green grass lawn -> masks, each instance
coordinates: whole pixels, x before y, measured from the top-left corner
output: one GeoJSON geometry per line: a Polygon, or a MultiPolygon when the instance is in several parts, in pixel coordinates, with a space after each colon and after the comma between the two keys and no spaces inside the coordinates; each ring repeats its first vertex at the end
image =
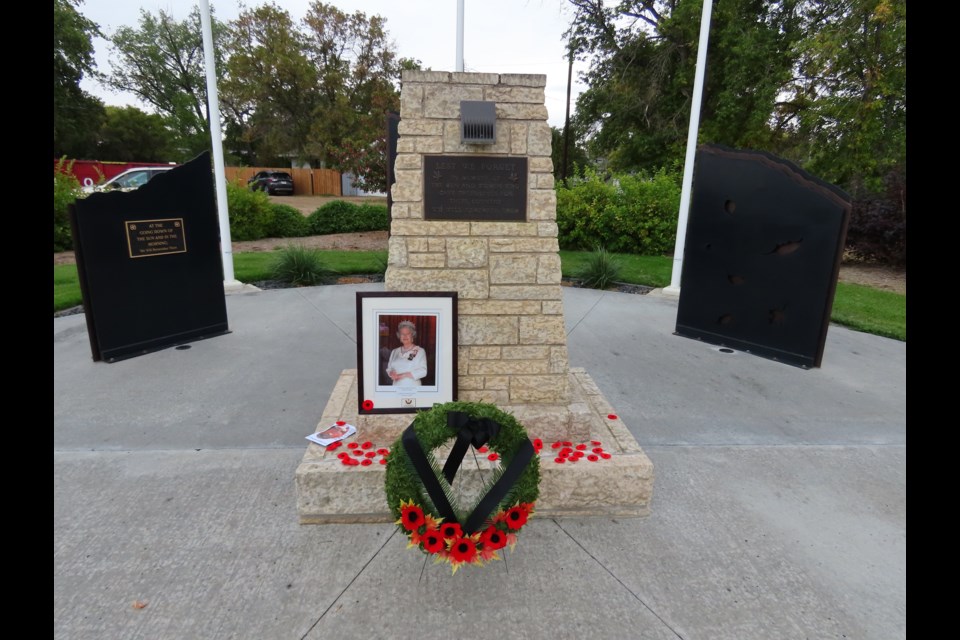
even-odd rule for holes
{"type": "MultiPolygon", "coordinates": [[[[855,284],[838,283],[831,316],[831,321],[858,331],[906,341],[906,296],[855,284]]],[[[664,287],[670,285],[672,258],[656,256],[640,256],[617,254],[622,266],[621,282],[656,287],[664,287]]],[[[385,269],[387,255],[385,251],[331,251],[321,251],[329,267],[344,275],[380,273],[385,269]]],[[[75,264],[54,266],[54,312],[81,304],[82,300],[75,264]]],[[[271,265],[275,252],[234,253],[235,278],[243,283],[271,279],[271,265]]],[[[572,277],[590,256],[590,252],[560,251],[563,276],[572,277]]]]}

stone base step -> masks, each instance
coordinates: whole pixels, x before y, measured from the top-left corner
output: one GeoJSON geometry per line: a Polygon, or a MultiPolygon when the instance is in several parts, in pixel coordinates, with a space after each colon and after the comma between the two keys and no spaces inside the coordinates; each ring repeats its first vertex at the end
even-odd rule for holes
{"type": "MultiPolygon", "coordinates": [[[[648,515],[654,476],[652,463],[583,368],[570,368],[571,401],[568,407],[500,407],[518,418],[532,439],[540,437],[545,443],[540,454],[541,482],[535,513],[540,516],[602,516],[635,517],[648,515]],[[566,440],[592,448],[591,441],[598,441],[611,458],[592,462],[585,457],[576,462],[555,463],[557,452],[550,444],[559,440],[566,440]],[[564,426],[566,435],[557,431],[558,422],[564,426]]],[[[386,502],[384,486],[385,466],[378,464],[378,457],[371,466],[344,466],[336,455],[346,447],[333,452],[310,442],[295,475],[299,519],[303,524],[389,522],[393,520],[386,502]]],[[[343,370],[317,426],[319,432],[340,419],[356,425],[359,433],[344,442],[373,442],[373,450],[392,447],[402,432],[413,420],[415,414],[358,415],[357,374],[355,369],[343,370]]],[[[468,454],[453,487],[463,493],[462,505],[472,502],[471,488],[480,488],[484,476],[491,473],[491,463],[483,456],[474,457],[468,454]]],[[[442,462],[444,455],[438,450],[435,455],[442,462]]]]}

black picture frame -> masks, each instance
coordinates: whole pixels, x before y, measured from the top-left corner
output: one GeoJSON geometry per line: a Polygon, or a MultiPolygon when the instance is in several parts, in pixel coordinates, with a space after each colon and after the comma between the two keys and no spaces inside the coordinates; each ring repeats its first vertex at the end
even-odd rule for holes
{"type": "Polygon", "coordinates": [[[457,292],[356,292],[358,395],[358,414],[412,413],[457,399],[457,325],[457,292]],[[402,343],[400,335],[411,336],[407,343],[402,343]]]}

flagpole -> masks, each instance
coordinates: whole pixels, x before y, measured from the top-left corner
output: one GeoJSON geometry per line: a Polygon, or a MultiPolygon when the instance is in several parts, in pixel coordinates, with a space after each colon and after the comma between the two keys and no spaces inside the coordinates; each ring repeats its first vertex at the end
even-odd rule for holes
{"type": "Polygon", "coordinates": [[[238,287],[242,284],[235,279],[232,250],[232,241],[230,231],[220,119],[212,31],[212,23],[210,13],[209,0],[200,0],[200,9],[205,63],[209,121],[213,158],[216,196],[220,230],[220,242],[223,268],[224,284],[226,288],[238,287]]]}
{"type": "Polygon", "coordinates": [[[666,294],[679,295],[688,219],[700,116],[712,9],[712,0],[704,0],[701,19],[694,88],[688,132],[678,221],[670,286],[663,289],[666,294]]]}

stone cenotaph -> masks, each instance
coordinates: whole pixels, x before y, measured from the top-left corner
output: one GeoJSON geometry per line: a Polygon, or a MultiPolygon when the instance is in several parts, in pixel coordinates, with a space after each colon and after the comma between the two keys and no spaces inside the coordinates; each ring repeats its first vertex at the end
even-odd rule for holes
{"type": "MultiPolygon", "coordinates": [[[[653,484],[653,465],[585,370],[569,366],[563,307],[550,130],[544,100],[545,75],[404,71],[402,78],[401,105],[385,289],[389,291],[456,291],[458,296],[458,400],[492,403],[519,419],[531,438],[542,438],[539,515],[647,515],[653,484]],[[598,440],[606,456],[595,462],[555,463],[554,441],[591,445],[598,440]]],[[[311,442],[296,473],[300,523],[391,521],[383,490],[383,466],[344,466],[333,453],[311,442]]],[[[356,368],[343,371],[318,424],[318,431],[341,419],[357,425],[359,441],[372,441],[375,447],[389,446],[412,421],[413,414],[358,414],[356,368]]]]}

